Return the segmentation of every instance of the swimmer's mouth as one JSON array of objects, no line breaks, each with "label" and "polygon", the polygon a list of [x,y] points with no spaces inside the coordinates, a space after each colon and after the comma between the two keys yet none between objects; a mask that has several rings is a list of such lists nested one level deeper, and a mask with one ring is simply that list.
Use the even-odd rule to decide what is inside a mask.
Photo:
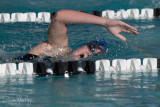
[{"label": "swimmer's mouth", "polygon": [[84,54],[82,54],[81,53],[80,58],[84,58]]}]

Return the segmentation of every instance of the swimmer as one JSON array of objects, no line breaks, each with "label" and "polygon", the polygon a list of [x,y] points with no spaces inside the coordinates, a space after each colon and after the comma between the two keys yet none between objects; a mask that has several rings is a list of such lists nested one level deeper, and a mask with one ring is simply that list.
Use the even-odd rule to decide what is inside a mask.
[{"label": "swimmer", "polygon": [[49,26],[48,31],[48,39],[45,41],[39,44],[27,52],[27,54],[20,58],[26,59],[31,58],[36,58],[41,55],[45,55],[51,57],[63,56],[67,55],[71,55],[75,56],[74,59],[79,60],[87,57],[94,54],[104,54],[107,48],[107,44],[104,39],[99,40],[90,42],[85,44],[72,52],[68,46],[67,26],[67,24],[93,24],[105,27],[106,29],[110,31],[111,34],[120,39],[124,41],[126,41],[126,38],[120,34],[118,33],[122,32],[131,33],[136,35],[140,34],[137,31],[137,29],[119,20],[112,20],[108,19],[82,12],[70,10],[59,10],[54,16]]}]

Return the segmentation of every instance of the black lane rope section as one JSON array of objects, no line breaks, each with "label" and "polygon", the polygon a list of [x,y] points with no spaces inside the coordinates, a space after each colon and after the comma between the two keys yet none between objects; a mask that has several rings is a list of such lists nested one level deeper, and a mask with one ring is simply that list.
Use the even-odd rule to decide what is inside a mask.
[{"label": "black lane rope section", "polygon": [[160,8],[155,8],[154,11],[154,16],[155,18],[159,18],[160,16]]}]

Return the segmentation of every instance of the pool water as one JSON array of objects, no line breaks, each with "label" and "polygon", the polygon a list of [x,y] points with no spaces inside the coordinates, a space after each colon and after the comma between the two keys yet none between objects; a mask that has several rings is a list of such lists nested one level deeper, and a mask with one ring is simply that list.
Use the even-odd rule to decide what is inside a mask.
[{"label": "pool water", "polygon": [[151,106],[156,107],[160,104],[159,100],[160,96],[160,91],[159,86],[160,88],[159,80],[160,82],[160,77],[158,72],[148,72],[142,73],[144,72],[135,73],[137,72],[127,73],[119,73],[98,72],[94,75],[90,75],[82,74],[69,77],[71,78],[55,77],[42,77],[24,76],[26,75],[20,76],[9,76],[1,77],[0,87],[0,91],[1,95],[0,100],[1,106],[14,106],[18,107],[25,106],[40,106],[45,107],[43,106],[51,107],[49,106],[62,107],[72,107],[74,106],[79,107],[83,106],[84,107],[92,106],[94,107],[98,106],[102,107],[109,106]]},{"label": "pool water", "polygon": [[[77,106],[75,107],[84,106],[94,106],[151,106],[155,107],[160,105],[160,90],[159,83],[160,79],[158,71],[151,71],[147,72],[143,71],[139,72],[130,72],[126,73],[120,72],[106,72],[102,71],[92,75],[88,75],[81,73],[80,75],[72,76],[67,79],[63,77],[55,76],[43,77],[39,77],[23,75],[9,76],[11,75],[0,76],[0,106],[39,106],[49,106],[60,106],[64,107]],[[137,28],[140,33],[138,36],[122,33],[127,39],[127,42],[123,42],[113,36],[104,28],[99,26],[93,25],[69,25],[68,28],[69,45],[73,50],[85,43],[92,40],[97,39],[103,38],[107,41],[109,46],[109,50],[106,54],[98,56],[86,58],[89,59],[108,59],[110,60],[120,58],[128,59],[131,58],[138,58],[142,59],[147,57],[151,57],[160,58],[160,41],[159,43],[160,37],[160,19],[154,19],[152,20],[122,20],[125,22]],[[80,0],[82,1],[77,0],[67,1],[63,0],[59,1],[53,0],[47,0],[43,1],[35,0],[29,0],[25,1],[17,0],[6,0],[4,1],[0,1],[0,13],[7,12],[7,13],[20,12],[36,12],[36,13],[44,11],[51,12],[63,9],[83,10],[84,11],[90,12],[93,10],[103,10],[110,9],[116,11],[119,9],[125,9],[136,8],[140,9],[145,8],[153,8],[160,7],[160,0],[142,0],[143,4],[139,3],[139,0],[130,0],[126,1],[122,0]],[[40,42],[47,40],[47,31],[49,24],[47,23],[0,23],[0,57],[5,59],[9,62],[10,58],[25,54],[26,50],[27,51]],[[2,63],[4,61],[0,61]]]}]

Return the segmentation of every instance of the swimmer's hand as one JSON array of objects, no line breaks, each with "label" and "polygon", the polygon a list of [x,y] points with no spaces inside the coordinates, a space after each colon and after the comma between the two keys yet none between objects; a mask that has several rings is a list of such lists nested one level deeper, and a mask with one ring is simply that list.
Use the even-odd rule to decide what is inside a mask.
[{"label": "swimmer's hand", "polygon": [[131,33],[136,35],[140,34],[137,32],[137,29],[119,20],[107,20],[107,21],[104,27],[106,27],[111,33],[112,34],[117,37],[124,41],[126,41],[126,38],[120,34],[118,34],[122,32]]}]

